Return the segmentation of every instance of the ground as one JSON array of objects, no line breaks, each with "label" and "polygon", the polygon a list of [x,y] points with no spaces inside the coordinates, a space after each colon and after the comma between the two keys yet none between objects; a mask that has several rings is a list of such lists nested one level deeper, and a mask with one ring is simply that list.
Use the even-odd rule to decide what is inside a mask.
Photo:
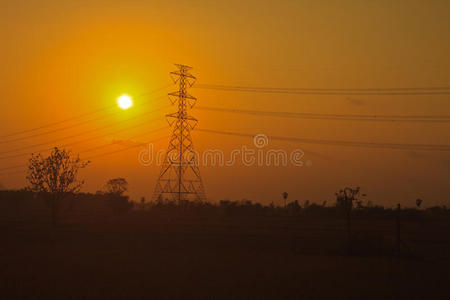
[{"label": "ground", "polygon": [[45,221],[34,222],[0,221],[1,244],[0,251],[0,288],[5,299],[76,299],[221,298],[225,299],[258,298],[312,298],[357,299],[402,298],[415,299],[445,298],[450,270],[450,225],[448,220],[428,221],[405,221],[402,225],[402,238],[405,242],[400,253],[396,250],[394,221],[388,218],[380,219],[362,218],[353,222],[354,231],[352,251],[349,252],[344,220],[338,219],[295,217],[233,217],[225,216],[203,217],[194,216],[160,217],[146,214],[132,213],[127,216],[110,220],[79,223],[62,222],[54,229]]}]

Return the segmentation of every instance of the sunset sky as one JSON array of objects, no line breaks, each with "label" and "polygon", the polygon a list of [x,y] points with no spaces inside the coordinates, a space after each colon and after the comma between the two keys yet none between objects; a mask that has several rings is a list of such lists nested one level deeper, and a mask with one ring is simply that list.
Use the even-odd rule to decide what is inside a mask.
[{"label": "sunset sky", "polygon": [[[450,2],[442,0],[354,1],[347,0],[245,1],[41,0],[0,1],[0,84],[2,108],[0,112],[0,184],[7,188],[21,188],[26,185],[25,168],[29,155],[18,155],[35,152],[49,153],[44,149],[90,139],[67,147],[92,163],[80,173],[86,181],[83,191],[96,192],[111,178],[124,176],[129,182],[131,199],[138,200],[142,195],[150,200],[160,166],[142,166],[138,161],[139,147],[111,154],[126,147],[155,140],[155,149],[166,149],[170,130],[163,116],[176,110],[165,95],[177,88],[171,84],[170,72],[175,70],[174,62],[191,65],[199,84],[288,88],[388,88],[450,86]],[[419,151],[346,147],[271,140],[270,136],[297,137],[314,139],[415,144],[450,145],[450,123],[388,122],[371,122],[301,119],[255,116],[194,109],[190,112],[200,121],[197,128],[269,135],[268,149],[304,150],[308,167],[246,167],[239,163],[226,167],[202,166],[201,170],[207,195],[211,201],[248,199],[265,203],[282,204],[281,192],[288,191],[290,200],[334,203],[334,192],[347,186],[359,186],[372,202],[390,207],[399,202],[414,207],[416,198],[423,198],[425,206],[450,205],[450,151]],[[211,90],[196,87],[189,92],[198,98],[198,106],[269,111],[335,114],[406,115],[450,115],[450,95],[354,96],[270,94]],[[226,154],[245,145],[254,148],[252,138],[218,135],[194,130],[192,134],[196,148],[201,152],[207,149],[221,149]],[[120,110],[115,101],[123,93],[134,98],[134,106],[127,110]],[[69,119],[71,120],[32,132],[16,133]]]}]

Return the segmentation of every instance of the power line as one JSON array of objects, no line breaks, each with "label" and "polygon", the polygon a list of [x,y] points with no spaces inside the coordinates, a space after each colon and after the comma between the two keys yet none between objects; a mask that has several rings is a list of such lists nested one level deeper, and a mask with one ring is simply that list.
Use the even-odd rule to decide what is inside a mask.
[{"label": "power line", "polygon": [[[77,153],[86,153],[91,152],[111,146],[113,146],[116,144],[110,143],[106,144],[86,149],[79,152]],[[152,133],[160,131],[166,128],[167,128],[167,126],[163,126],[149,131],[132,136],[129,138],[131,139],[146,135]],[[26,168],[26,165],[18,165],[9,167],[3,168],[1,168],[0,171],[3,171],[13,169],[22,168]],[[142,143],[125,148],[129,149],[137,147],[142,146]],[[101,156],[104,154],[100,155],[86,158],[87,159],[89,159]],[[120,151],[114,151],[110,153],[116,153],[121,151],[123,150],[118,150]],[[10,174],[8,173],[0,173],[0,175]],[[47,150],[50,150],[54,148],[51,148]],[[149,143],[152,141],[148,142]]]},{"label": "power line", "polygon": [[[6,135],[7,136],[19,135],[22,134],[37,131],[41,129],[50,127],[87,116],[109,109],[110,108],[106,108],[94,111],[68,119],[27,130]],[[54,142],[76,137],[82,135],[114,126],[116,124],[110,124],[80,134],[63,137],[51,142]],[[169,105],[129,118],[121,122],[126,122],[159,110],[168,107]],[[97,136],[63,145],[64,147],[81,143],[109,135]],[[82,151],[82,153],[89,152],[108,147],[114,144],[107,144],[88,149]],[[116,129],[115,133],[148,124],[149,121],[117,130]],[[41,136],[42,135],[51,133],[69,128],[68,126],[47,132],[33,135],[31,137]],[[16,165],[0,169],[0,171],[26,167],[22,165]],[[25,155],[29,155],[29,153],[24,153],[5,157],[0,157],[2,159],[24,156]],[[167,87],[165,86],[157,90],[140,95],[139,97],[156,92]],[[145,133],[146,134],[164,129],[166,127],[162,127]],[[49,143],[41,143],[32,145],[26,148],[30,148]],[[71,128],[93,120],[89,120],[82,123],[78,123],[69,127]],[[20,172],[1,173],[0,175],[5,175],[18,173]],[[22,140],[30,138],[30,136],[26,137],[22,137],[15,140]],[[38,151],[48,151],[53,148],[47,148]],[[137,135],[130,138],[141,136],[143,134],[139,134]],[[19,151],[19,149],[14,149],[13,151]],[[162,96],[155,98],[157,99],[162,98]],[[12,151],[5,151],[9,153]],[[109,155],[106,153],[102,155]],[[142,102],[137,105],[143,104]],[[172,84],[166,86],[172,86]],[[115,154],[118,151],[114,151]],[[23,147],[20,150],[25,148]],[[100,119],[98,118],[94,120]]]},{"label": "power line", "polygon": [[[125,151],[142,146],[142,144],[135,144],[137,145],[132,145],[125,148],[109,152],[99,154],[94,156],[88,157],[85,159],[91,159],[105,156],[114,154]],[[164,139],[168,138],[168,136],[164,136],[159,138],[150,140],[145,142],[145,144],[153,143]]]},{"label": "power line", "polygon": [[[92,137],[74,142],[65,144],[60,146],[62,148],[79,144],[105,137],[111,134],[112,133],[107,133],[109,134],[105,134],[97,136]],[[147,125],[152,122],[147,121],[138,124],[117,130],[113,133],[121,132],[127,130],[140,127],[146,125]],[[31,153],[28,152],[24,153],[20,153],[12,155],[4,156],[0,156],[0,160],[8,159],[22,157],[30,155],[30,154]],[[45,148],[33,151],[36,152],[40,152],[49,151],[53,149],[55,147],[48,147],[50,148]],[[68,138],[72,138],[77,136],[69,136],[71,137],[66,137]],[[59,141],[63,139],[58,140]]]},{"label": "power line", "polygon": [[[96,158],[104,157],[122,152],[135,148],[142,146],[142,144],[135,144],[137,145],[132,145],[124,148],[122,149],[111,151],[88,157],[85,159],[90,160]],[[20,171],[0,173],[0,176],[6,176],[18,174],[23,174],[23,170]],[[168,136],[164,136],[159,138],[150,140],[145,142],[147,144],[152,143],[168,138]],[[22,168],[27,167],[22,165]],[[3,169],[1,171],[5,170],[7,169]]]},{"label": "power line", "polygon": [[197,109],[211,111],[251,115],[272,117],[291,118],[320,119],[354,121],[369,121],[374,122],[378,121],[385,122],[419,122],[442,123],[450,123],[450,115],[413,115],[409,116],[401,115],[377,115],[345,114],[324,114],[308,113],[288,112],[266,111],[235,109],[212,107],[198,106]]},{"label": "power line", "polygon": [[[20,135],[22,134],[34,132],[43,129],[66,123],[72,121],[76,120],[102,112],[117,107],[114,105],[110,106],[95,110],[82,114],[63,120],[51,123],[46,124],[38,127],[27,129],[28,130],[19,131],[0,136],[0,140],[1,139],[8,137]],[[169,84],[149,92],[143,93],[135,97],[137,99],[142,97],[148,95],[156,93],[173,85],[173,83]],[[108,116],[107,115],[102,117],[93,119],[87,121],[94,121],[99,120]],[[145,100],[147,101],[141,103],[137,103],[136,106],[141,105],[151,100]],[[10,140],[8,141],[0,141],[0,143],[11,142],[16,140]],[[113,112],[110,116],[116,114],[120,112]],[[160,96],[152,100],[156,100],[162,97]],[[78,124],[81,125],[86,122],[82,122]],[[62,131],[67,128],[63,128]],[[79,125],[74,125],[77,126]]]},{"label": "power line", "polygon": [[[167,128],[167,126],[162,126],[152,130],[148,131],[144,133],[142,133],[129,137],[129,139],[133,139],[141,136],[156,132],[160,131]],[[106,144],[90,148],[81,151],[78,153],[83,153],[95,151],[99,149],[102,149],[116,144],[112,143],[108,144]],[[142,146],[142,143],[139,143],[139,144],[135,146]]]},{"label": "power line", "polygon": [[[443,86],[441,87],[412,87],[390,88],[287,88],[265,87],[261,87],[265,89],[282,90],[307,91],[341,91],[345,92],[358,91],[371,91],[373,92],[380,91],[433,91],[450,90],[450,86]],[[235,88],[262,88],[260,87],[236,86],[227,85],[209,84],[197,84],[197,86],[202,88],[207,87],[214,87]]]},{"label": "power line", "polygon": [[393,88],[391,89],[387,88],[355,89],[319,89],[297,88],[287,88],[267,87],[245,86],[218,85],[212,84],[198,84],[195,88],[214,90],[245,92],[264,93],[287,94],[319,95],[354,96],[368,95],[369,96],[390,96],[413,95],[450,95],[450,87],[408,88]]},{"label": "power line", "polygon": [[9,176],[17,174],[23,174],[24,171],[16,171],[14,172],[0,173],[0,176]]},{"label": "power line", "polygon": [[23,168],[25,166],[23,165],[14,165],[16,166],[5,167],[7,168],[2,168],[1,171],[15,169],[19,168]]},{"label": "power line", "polygon": [[19,135],[27,133],[29,133],[43,129],[51,127],[75,120],[83,118],[87,116],[93,115],[99,112],[105,111],[111,108],[104,108],[80,115],[67,119],[51,123],[30,129],[19,131],[5,135],[0,136],[2,139],[7,137]]},{"label": "power line", "polygon": [[[6,140],[0,141],[0,144],[26,140],[32,138],[39,137],[57,132],[62,131],[80,126],[88,123],[93,121],[97,121],[108,117],[111,115],[119,113],[117,112],[109,115],[105,115],[98,118],[80,122],[63,127],[58,128],[40,133],[35,134],[21,137],[9,140]],[[165,96],[160,96],[152,100],[156,100],[164,97]],[[124,121],[127,121],[131,119],[133,119],[133,117],[126,120]],[[91,130],[86,132],[88,132],[88,133],[93,131]],[[105,126],[110,128],[110,125]]]},{"label": "power line", "polygon": [[[25,149],[32,149],[36,147],[50,144],[77,137],[92,133],[93,132],[100,131],[106,129],[111,128],[117,125],[116,123],[111,123],[104,126],[99,127],[95,128],[79,133],[75,135],[67,136],[63,137],[47,142],[40,143],[27,146],[16,149],[0,152],[0,154],[4,154],[8,153],[15,152]],[[137,115],[127,119],[121,122],[126,122],[138,119],[168,107],[168,104],[166,106]],[[148,124],[148,121],[142,123],[117,130],[112,133],[120,132],[126,130],[132,129],[138,127]],[[16,154],[7,156],[0,156],[0,160],[10,158],[21,157],[30,153],[24,153],[20,154]],[[84,140],[66,145],[72,145],[87,141],[93,140],[99,138],[106,136],[107,135],[101,135],[95,137]],[[47,149],[37,150],[38,151],[46,151]]]},{"label": "power line", "polygon": [[[290,137],[274,136],[270,136],[267,138],[276,140],[289,141],[311,144],[329,145],[336,146],[356,147],[369,148],[380,148],[391,149],[406,150],[429,151],[450,151],[450,145],[415,144],[386,143],[378,142],[361,142],[338,140],[313,139],[309,138]],[[202,132],[215,134],[236,136],[243,137],[254,137],[254,134],[233,132],[229,131],[224,131],[205,129],[198,129],[198,131]]]}]

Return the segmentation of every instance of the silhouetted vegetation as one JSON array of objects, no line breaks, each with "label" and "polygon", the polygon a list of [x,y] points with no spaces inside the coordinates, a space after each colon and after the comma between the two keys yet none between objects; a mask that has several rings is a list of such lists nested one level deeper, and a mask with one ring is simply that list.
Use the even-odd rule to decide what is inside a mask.
[{"label": "silhouetted vegetation", "polygon": [[29,161],[27,179],[29,183],[28,189],[33,192],[38,193],[38,195],[45,198],[48,202],[51,209],[51,213],[52,225],[56,224],[57,215],[61,207],[61,202],[67,195],[77,193],[85,182],[77,179],[78,171],[87,166],[89,162],[82,161],[79,157],[74,155],[69,151],[55,147],[48,157],[44,157],[40,154],[33,154]]},{"label": "silhouetted vegetation", "polygon": [[115,178],[107,181],[105,188],[106,188],[106,193],[121,196],[128,191],[128,182],[123,178]]},{"label": "silhouetted vegetation", "polygon": [[360,194],[360,190],[359,186],[354,189],[349,187],[345,187],[345,188],[337,193],[335,193],[336,197],[336,207],[341,209],[345,214],[347,221],[347,228],[348,248],[351,253],[352,241],[351,221],[352,211],[353,207],[356,206],[357,209],[363,209],[362,202],[362,197],[366,195]]},{"label": "silhouetted vegetation", "polygon": [[[119,216],[134,211],[142,213],[173,215],[174,216],[184,212],[188,214],[234,216],[282,216],[292,218],[322,218],[347,219],[347,211],[342,208],[342,200],[338,199],[334,205],[327,206],[325,201],[321,205],[307,201],[302,205],[297,200],[287,203],[286,207],[272,204],[266,205],[245,199],[239,201],[223,200],[216,203],[184,201],[181,205],[174,201],[157,201],[145,202],[145,198],[137,202],[130,202],[129,197],[112,193],[98,192],[94,194],[88,193],[65,193],[65,197],[60,199],[59,207],[65,215],[81,210],[86,215],[106,215],[112,212],[114,216]],[[32,192],[28,190],[20,190],[16,191],[9,190],[0,192],[1,215],[18,216],[25,216],[34,210],[42,215],[46,214],[45,211],[48,204],[48,197],[41,197],[46,194]],[[422,209],[403,207],[401,213],[404,220],[421,220],[425,218],[450,218],[450,210],[445,206],[436,206]],[[396,210],[367,202],[367,205],[361,204],[351,210],[352,218],[365,218],[369,217],[387,219],[395,217]]]},{"label": "silhouetted vegetation", "polygon": [[[372,286],[367,287],[368,282],[389,276],[393,271],[403,275],[390,277],[394,291],[412,290],[422,296],[430,294],[425,287],[440,282],[442,286],[449,274],[445,264],[448,259],[449,248],[450,212],[446,207],[416,208],[402,208],[401,213],[402,239],[410,252],[407,260],[397,261],[395,210],[374,205],[370,202],[363,203],[352,210],[352,253],[347,252],[346,216],[338,201],[329,205],[296,200],[277,206],[273,204],[264,205],[245,199],[238,201],[225,200],[215,203],[162,201],[131,203],[128,197],[110,193],[70,193],[61,201],[60,222],[58,227],[48,231],[49,211],[43,198],[30,191],[0,191],[0,230],[3,236],[2,257],[3,272],[0,276],[0,290],[9,298],[66,298],[68,289],[72,298],[182,298],[188,293],[199,295],[256,295],[287,298],[294,292],[300,295],[311,285],[305,294],[331,298],[337,291],[348,296],[365,294]],[[321,288],[323,280],[334,283],[332,292]],[[185,283],[186,276],[199,279],[194,285]],[[416,279],[416,273],[428,275],[424,278]],[[322,267],[324,272],[307,272]],[[390,289],[380,295],[388,297]],[[307,280],[307,285],[298,286]]]}]

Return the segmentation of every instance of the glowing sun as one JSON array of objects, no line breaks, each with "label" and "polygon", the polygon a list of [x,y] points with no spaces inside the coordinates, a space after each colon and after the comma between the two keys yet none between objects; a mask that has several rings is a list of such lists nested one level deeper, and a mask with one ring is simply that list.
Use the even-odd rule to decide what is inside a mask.
[{"label": "glowing sun", "polygon": [[129,96],[125,94],[118,97],[117,102],[119,107],[124,110],[129,109],[133,104],[132,98]]}]

